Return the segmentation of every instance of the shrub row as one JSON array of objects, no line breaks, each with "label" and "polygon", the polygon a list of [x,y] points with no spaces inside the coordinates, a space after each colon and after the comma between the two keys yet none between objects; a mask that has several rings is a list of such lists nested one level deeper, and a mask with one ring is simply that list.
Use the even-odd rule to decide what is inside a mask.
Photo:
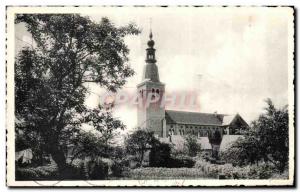
[{"label": "shrub row", "polygon": [[178,179],[188,179],[186,178],[195,179],[204,178],[205,176],[203,172],[199,169],[195,168],[140,168],[136,169],[130,169],[125,172],[124,176],[128,179]]},{"label": "shrub row", "polygon": [[[94,161],[77,159],[73,161],[73,165],[78,169],[81,170],[80,172],[82,176],[85,179],[99,180],[108,179],[108,177],[121,177],[125,166],[123,161],[114,161],[110,159],[105,159],[99,158],[95,160]],[[83,162],[86,161],[85,163]]]},{"label": "shrub row", "polygon": [[207,162],[206,161],[198,160],[195,165],[194,167],[200,169],[209,177],[224,179],[268,179],[272,177],[272,175],[276,173],[276,171],[275,167],[269,164],[262,163],[258,165],[250,165],[242,167],[234,166],[230,164],[218,165]]},{"label": "shrub row", "polygon": [[44,166],[32,167],[24,168],[16,167],[16,180],[36,180],[52,178],[57,178],[58,174],[57,166],[54,164],[49,164],[51,165]]},{"label": "shrub row", "polygon": [[100,180],[107,179],[110,177],[121,177],[124,169],[122,162],[109,160],[103,161],[100,157],[94,161],[89,160],[75,159],[72,164],[67,166],[64,172],[60,175],[57,168],[56,164],[51,164],[43,166],[33,167],[16,167],[16,180],[56,180],[63,179],[84,180],[88,179],[95,180]]}]

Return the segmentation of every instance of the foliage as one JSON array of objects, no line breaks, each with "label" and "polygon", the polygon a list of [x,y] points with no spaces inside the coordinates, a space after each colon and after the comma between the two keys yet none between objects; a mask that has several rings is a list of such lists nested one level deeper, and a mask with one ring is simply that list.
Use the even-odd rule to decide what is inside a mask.
[{"label": "foliage", "polygon": [[109,152],[109,154],[110,152],[109,157],[115,160],[123,160],[126,156],[127,155],[125,150],[124,146],[120,147],[121,146],[115,146],[111,147]]},{"label": "foliage", "polygon": [[58,167],[59,171],[63,173],[66,166],[66,158],[64,152],[75,136],[78,135],[79,130],[83,123],[90,124],[103,134],[102,136],[108,140],[112,137],[108,134],[113,130],[124,127],[120,121],[113,119],[112,114],[107,110],[101,106],[93,110],[86,109],[84,102],[87,93],[90,93],[85,83],[94,83],[105,88],[110,91],[116,91],[124,85],[127,77],[133,76],[134,71],[130,68],[127,57],[129,50],[124,41],[124,37],[128,35],[136,35],[140,31],[132,24],[121,27],[117,27],[107,18],[103,18],[98,24],[87,17],[83,17],[77,14],[18,14],[16,18],[16,23],[24,22],[34,41],[32,47],[25,47],[18,53],[15,66],[16,117],[21,123],[16,124],[16,129],[21,131],[25,136],[35,132],[39,139],[39,143],[44,146],[42,149],[51,154]]},{"label": "foliage", "polygon": [[123,161],[119,160],[114,160],[107,158],[99,157],[95,159],[91,159],[90,157],[87,157],[83,159],[75,159],[72,163],[73,166],[80,170],[81,175],[82,177],[81,178],[87,180],[85,179],[97,180],[108,179],[122,176],[123,171],[125,166],[124,167]]},{"label": "foliage", "polygon": [[80,134],[79,134],[72,140],[75,146],[72,147],[71,162],[70,162],[72,165],[72,161],[77,158],[79,158],[83,159],[86,157],[88,157],[92,159],[92,160],[96,160],[99,157],[104,155],[105,153],[105,147],[101,136],[90,132],[80,131]]},{"label": "foliage", "polygon": [[258,163],[262,156],[260,155],[261,151],[260,151],[258,139],[250,135],[249,135],[244,138],[240,138],[229,147],[226,151],[221,153],[221,159],[225,160],[226,162],[231,163],[234,165],[243,166],[250,164]]},{"label": "foliage", "polygon": [[266,113],[261,114],[257,120],[252,123],[250,131],[245,135],[244,139],[240,139],[238,140],[222,154],[223,158],[229,162],[241,166],[249,164],[257,163],[261,161],[272,162],[279,171],[283,172],[288,164],[288,156],[289,152],[288,143],[288,112],[287,107],[280,109],[276,109],[274,105],[270,99],[266,99],[267,106],[265,109]]},{"label": "foliage", "polygon": [[269,161],[273,163],[282,173],[288,164],[289,148],[289,136],[288,129],[289,131],[288,111],[287,106],[280,109],[276,109],[274,105],[270,99],[266,100],[268,106],[265,109],[266,113],[261,115],[258,120],[253,122],[253,127],[255,135],[258,139],[260,144],[261,154],[263,155],[263,159],[268,162]]},{"label": "foliage", "polygon": [[178,157],[174,157],[170,158],[169,163],[168,161],[168,166],[166,167],[173,168],[179,168],[183,167],[192,168],[194,166],[195,162],[191,157],[185,156],[180,156]]},{"label": "foliage", "polygon": [[271,178],[272,174],[277,171],[274,171],[275,167],[269,164],[264,163],[259,165],[250,166],[250,171],[249,169],[248,175],[249,179],[267,179]]},{"label": "foliage", "polygon": [[188,155],[192,157],[195,157],[201,150],[201,144],[197,143],[197,140],[195,136],[190,134],[185,137],[184,147],[185,146],[188,152]]},{"label": "foliage", "polygon": [[149,165],[151,167],[167,167],[169,164],[171,156],[171,148],[169,144],[165,143],[158,143],[158,144],[153,146],[150,152],[150,156]]},{"label": "foliage", "polygon": [[34,167],[30,167],[24,168],[16,167],[16,180],[32,180],[49,179],[53,179],[58,178],[58,173],[57,166],[54,164],[50,164],[52,165]]},{"label": "foliage", "polygon": [[222,136],[219,130],[210,130],[209,129],[208,134],[209,143],[212,144],[216,145],[220,145],[222,140]]},{"label": "foliage", "polygon": [[100,180],[107,179],[108,177],[108,170],[109,168],[107,163],[102,161],[103,160],[99,159],[96,161],[88,161],[87,166],[87,173],[88,177],[86,178],[93,180]]},{"label": "foliage", "polygon": [[125,168],[124,162],[122,161],[114,161],[114,162],[111,168],[112,174],[112,176],[116,177],[120,177],[123,176],[123,172]]},{"label": "foliage", "polygon": [[278,175],[278,171],[275,167],[275,166],[269,163],[260,163],[257,165],[248,165],[243,167],[235,166],[231,165],[233,164],[228,164],[220,165],[212,164],[209,162],[201,160],[197,160],[195,165],[194,167],[199,169],[203,172],[206,177],[213,178],[234,179],[269,179],[275,177],[282,179],[284,179],[287,177],[284,175]]},{"label": "foliage", "polygon": [[204,178],[205,176],[203,172],[199,169],[195,168],[137,168],[139,169],[128,170],[125,174],[126,179],[137,179],[141,180],[146,179],[156,179],[154,180],[161,179],[193,179],[198,178],[196,179]]},{"label": "foliage", "polygon": [[144,130],[139,129],[133,133],[127,138],[125,142],[126,150],[129,154],[137,156],[139,160],[139,164],[142,165],[142,164],[146,151],[151,150],[155,145],[159,144],[159,142],[155,137],[153,132],[149,132]]},{"label": "foliage", "polygon": [[73,173],[69,175],[71,175],[72,179],[79,179],[84,180],[89,179],[94,180],[103,179],[107,179],[108,177],[109,171],[108,173],[109,167],[109,166],[107,162],[103,161],[103,159],[99,157],[94,159],[92,159],[89,157],[82,159],[77,159],[73,160],[71,165],[70,165],[73,169]]}]

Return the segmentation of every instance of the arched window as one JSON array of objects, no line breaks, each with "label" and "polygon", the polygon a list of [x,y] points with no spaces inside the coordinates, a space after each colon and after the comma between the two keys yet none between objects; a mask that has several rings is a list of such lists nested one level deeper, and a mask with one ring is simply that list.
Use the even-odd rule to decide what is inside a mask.
[{"label": "arched window", "polygon": [[156,89],[156,93],[159,94],[159,89]]},{"label": "arched window", "polygon": [[151,97],[152,100],[155,99],[155,90],[156,89],[152,88],[152,92]]}]

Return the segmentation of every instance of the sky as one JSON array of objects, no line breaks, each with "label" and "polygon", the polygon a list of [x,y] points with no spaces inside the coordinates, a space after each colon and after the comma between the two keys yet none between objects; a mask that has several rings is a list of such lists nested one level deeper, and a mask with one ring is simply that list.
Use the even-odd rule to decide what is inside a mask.
[{"label": "sky", "polygon": [[[106,7],[92,11],[85,15],[97,22],[103,17],[107,17],[118,26],[123,26],[133,21],[142,31],[141,35],[125,37],[125,42],[130,50],[129,58],[131,67],[136,71],[135,75],[129,78],[122,91],[132,93],[136,92],[136,85],[142,81],[142,75],[145,64],[145,58],[151,18],[151,26],[155,43],[157,63],[161,82],[165,83],[166,92],[196,92],[199,106],[195,108],[178,108],[174,107],[170,109],[212,113],[216,111],[223,114],[234,114],[238,113],[249,123],[254,120],[262,113],[265,106],[264,99],[271,98],[278,108],[288,104],[288,51],[291,41],[288,41],[288,19],[290,15],[287,9],[263,8],[169,8],[150,7],[144,8],[114,8]],[[136,106],[130,103],[114,108],[114,115],[123,121],[129,131],[137,126]],[[105,91],[97,85],[89,84],[91,92],[86,99],[86,106],[95,107],[100,101],[99,96]],[[30,42],[30,36],[25,31],[25,26],[19,23],[16,27],[16,38],[21,39],[16,41],[16,52],[23,46],[25,41]]]}]

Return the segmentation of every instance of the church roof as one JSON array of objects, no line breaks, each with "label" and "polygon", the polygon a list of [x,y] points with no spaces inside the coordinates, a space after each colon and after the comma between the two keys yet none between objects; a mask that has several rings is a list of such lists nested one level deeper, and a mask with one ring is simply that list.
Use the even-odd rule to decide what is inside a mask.
[{"label": "church roof", "polygon": [[175,123],[188,124],[207,125],[219,125],[219,126],[223,125],[223,119],[225,115],[224,114],[206,113],[189,112],[181,111],[166,110],[166,119],[167,123]]},{"label": "church roof", "polygon": [[222,125],[228,125],[233,121],[236,116],[237,115],[227,115],[223,117]]}]

